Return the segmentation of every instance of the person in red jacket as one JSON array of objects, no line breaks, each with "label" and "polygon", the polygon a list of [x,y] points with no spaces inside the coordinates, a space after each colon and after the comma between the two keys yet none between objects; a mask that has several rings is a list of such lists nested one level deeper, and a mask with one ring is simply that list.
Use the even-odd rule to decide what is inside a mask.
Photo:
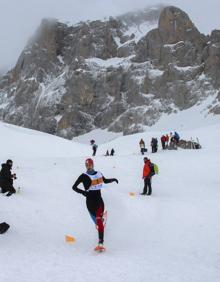
[{"label": "person in red jacket", "polygon": [[148,196],[152,194],[151,179],[151,169],[150,165],[151,163],[150,158],[149,160],[146,156],[144,159],[144,162],[143,174],[144,184],[144,188],[142,193],[140,194],[143,195],[148,195]]},{"label": "person in red jacket", "polygon": [[165,148],[166,150],[166,139],[167,139],[165,135],[164,134],[161,138],[161,143],[163,151]]}]

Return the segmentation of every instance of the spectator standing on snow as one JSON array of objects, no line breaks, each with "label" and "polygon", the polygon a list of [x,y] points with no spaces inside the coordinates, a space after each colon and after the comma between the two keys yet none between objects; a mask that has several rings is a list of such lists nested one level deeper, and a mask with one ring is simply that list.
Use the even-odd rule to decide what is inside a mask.
[{"label": "spectator standing on snow", "polygon": [[151,142],[152,152],[152,153],[156,153],[158,148],[158,142],[157,138],[152,138]]},{"label": "spectator standing on snow", "polygon": [[178,133],[176,132],[174,132],[174,138],[176,142],[176,144],[178,144],[180,139],[180,137]]},{"label": "spectator standing on snow", "polygon": [[92,146],[93,154],[91,155],[95,156],[97,151],[98,146],[95,142],[95,140],[91,140],[90,143]]},{"label": "spectator standing on snow", "polygon": [[166,150],[166,137],[164,134],[161,138],[161,143],[163,151],[165,148]]},{"label": "spectator standing on snow", "polygon": [[139,143],[141,154],[144,155],[145,149],[145,143],[143,139],[141,139]]},{"label": "spectator standing on snow", "polygon": [[93,156],[95,156],[97,151],[98,145],[97,144],[93,144],[92,148],[93,150]]},{"label": "spectator standing on snow", "polygon": [[115,151],[112,147],[110,154],[110,156],[114,156]]},{"label": "spectator standing on snow", "polygon": [[151,160],[146,157],[145,156],[144,161],[143,175],[142,177],[144,180],[144,188],[142,193],[140,194],[143,195],[151,195],[152,191],[151,182],[151,170],[150,166]]},{"label": "spectator standing on snow", "polygon": [[177,148],[175,137],[172,135],[170,139],[170,143],[169,148],[171,150],[176,150]]},{"label": "spectator standing on snow", "polygon": [[144,180],[144,188],[142,193],[140,194],[142,195],[146,195],[150,196],[152,193],[152,182],[151,180],[154,175],[159,173],[158,166],[155,164],[151,162],[151,160],[146,157],[145,156],[144,161],[143,175],[142,177]]}]

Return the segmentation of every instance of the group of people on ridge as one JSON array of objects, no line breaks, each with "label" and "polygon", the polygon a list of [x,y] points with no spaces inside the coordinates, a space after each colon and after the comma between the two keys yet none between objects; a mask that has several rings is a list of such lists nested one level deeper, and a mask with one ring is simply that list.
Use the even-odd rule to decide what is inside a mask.
[{"label": "group of people on ridge", "polygon": [[[171,131],[170,135],[166,134],[162,135],[160,141],[161,139],[161,145],[163,150],[170,148],[172,149],[173,148],[177,146],[179,142],[180,138],[179,134],[176,132],[174,132],[174,135]],[[152,151],[152,153],[156,153],[158,150],[158,139],[154,137],[153,137],[150,144]],[[144,153],[148,151],[145,145],[145,143],[142,137],[139,143],[141,154],[144,155]]]},{"label": "group of people on ridge", "polygon": [[176,148],[179,142],[180,138],[179,134],[175,131],[173,135],[172,131],[169,136],[168,134],[162,136],[161,139],[161,143],[162,147],[164,150],[170,148],[170,149],[175,148]]}]

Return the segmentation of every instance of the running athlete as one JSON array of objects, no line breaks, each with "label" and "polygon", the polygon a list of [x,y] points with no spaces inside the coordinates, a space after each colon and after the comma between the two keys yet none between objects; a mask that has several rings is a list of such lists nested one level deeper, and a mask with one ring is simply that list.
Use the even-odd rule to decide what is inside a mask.
[{"label": "running athlete", "polygon": [[[90,158],[86,160],[85,164],[87,171],[79,176],[72,188],[74,191],[83,195],[86,197],[86,205],[92,219],[97,227],[99,240],[98,245],[95,249],[99,251],[105,250],[103,245],[104,241],[104,226],[103,222],[104,204],[100,191],[103,187],[103,183],[107,184],[109,183],[116,182],[118,185],[118,180],[115,178],[110,179],[106,179],[99,171],[94,170],[94,161]],[[78,184],[82,183],[84,187],[85,191],[78,188]]]}]

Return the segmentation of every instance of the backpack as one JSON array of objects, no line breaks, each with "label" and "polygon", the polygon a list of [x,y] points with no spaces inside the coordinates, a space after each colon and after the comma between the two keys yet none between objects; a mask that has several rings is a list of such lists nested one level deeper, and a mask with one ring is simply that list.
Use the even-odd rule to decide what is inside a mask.
[{"label": "backpack", "polygon": [[11,226],[5,222],[1,223],[0,224],[0,234],[1,234],[5,233],[9,228]]},{"label": "backpack", "polygon": [[159,174],[159,169],[157,164],[154,164],[154,170],[155,174]]},{"label": "backpack", "polygon": [[159,170],[157,165],[153,163],[151,163],[149,164],[150,170],[150,177],[154,176],[154,175],[159,173]]}]

